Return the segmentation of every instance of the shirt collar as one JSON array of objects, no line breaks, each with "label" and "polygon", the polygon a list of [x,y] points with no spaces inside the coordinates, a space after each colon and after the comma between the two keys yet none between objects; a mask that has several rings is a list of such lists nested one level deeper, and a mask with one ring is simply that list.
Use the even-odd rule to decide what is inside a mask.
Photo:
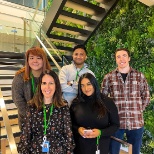
[{"label": "shirt collar", "polygon": [[[84,67],[82,68],[88,68],[88,66],[85,62],[84,64]],[[74,61],[72,61],[72,63],[76,69],[75,63],[74,65]]]},{"label": "shirt collar", "polygon": [[[131,67],[130,68],[129,74],[130,72],[134,72],[136,70]],[[114,72],[119,73],[120,73],[118,70],[118,66],[114,71]]]}]

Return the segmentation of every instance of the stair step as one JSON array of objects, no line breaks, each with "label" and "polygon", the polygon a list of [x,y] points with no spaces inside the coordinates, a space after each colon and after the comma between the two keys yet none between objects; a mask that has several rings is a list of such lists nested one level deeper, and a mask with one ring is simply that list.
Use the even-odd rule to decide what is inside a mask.
[{"label": "stair step", "polygon": [[5,70],[1,70],[0,68],[0,75],[14,75],[15,74],[17,70],[8,70],[10,71],[3,69]]},{"label": "stair step", "polygon": [[6,75],[7,76],[2,75],[4,76],[0,75],[0,78],[1,80],[6,79],[13,79],[14,77],[14,75],[10,76]]},{"label": "stair step", "polygon": [[4,51],[0,51],[0,58],[5,58],[18,59],[24,59],[25,56],[24,53],[20,53],[10,52]]},{"label": "stair step", "polygon": [[[7,138],[5,142],[6,152],[6,154],[11,154],[11,151],[10,151],[8,139]],[[15,143],[18,144],[20,140],[20,137],[15,137]],[[2,140],[4,140],[6,138],[2,138],[1,140],[1,144],[0,145],[2,145]],[[3,146],[2,148],[4,148]],[[2,152],[2,154],[3,154],[3,153]]]},{"label": "stair step", "polygon": [[[61,15],[62,15],[64,16],[59,18],[62,20],[67,20],[67,22],[70,17],[70,21],[68,22],[72,22],[77,24],[81,23],[80,24],[82,23],[82,25],[94,25],[98,22],[97,21],[88,17],[82,16],[77,14],[71,13],[73,12],[68,12],[64,10],[62,10]],[[67,18],[67,19],[64,18],[68,17]]]},{"label": "stair step", "polygon": [[4,91],[11,90],[12,85],[5,87],[1,87],[1,91]]},{"label": "stair step", "polygon": [[62,30],[65,34],[65,30],[67,34],[68,33],[71,34],[78,33],[78,35],[82,34],[83,35],[87,35],[92,32],[89,31],[84,29],[79,28],[66,25],[58,23],[57,23],[53,26],[59,29],[63,29]]},{"label": "stair step", "polygon": [[77,44],[83,44],[84,42],[84,40],[81,40],[77,39],[64,36],[60,36],[51,34],[47,35],[52,39],[50,40],[56,41],[57,39],[60,43],[60,41],[63,42],[70,42],[68,43],[73,42]]},{"label": "stair step", "polygon": [[[11,126],[14,137],[16,137],[20,135],[21,133],[18,125],[14,125],[12,126]],[[7,135],[5,127],[2,127],[1,130],[1,134],[0,138],[7,138]]]},{"label": "stair step", "polygon": [[8,100],[9,102],[12,100],[12,96],[6,96],[2,98],[5,99],[3,100],[7,102]]},{"label": "stair step", "polygon": [[7,96],[11,96],[12,95],[12,91],[2,91],[2,93],[3,97]]},{"label": "stair step", "polygon": [[2,66],[4,67],[0,67],[1,70],[10,70],[8,71],[12,70],[16,71],[20,69],[22,67],[18,67],[14,66],[15,67],[11,66]]},{"label": "stair step", "polygon": [[11,99],[6,100],[5,98],[7,97],[4,97],[5,104],[7,105],[8,104],[12,104],[13,102],[13,100]]},{"label": "stair step", "polygon": [[11,85],[13,80],[14,79],[2,79],[4,80],[0,80],[0,84],[1,86],[4,85]]},{"label": "stair step", "polygon": [[9,65],[13,65],[17,64],[15,65],[20,64],[22,66],[23,63],[24,65],[25,61],[24,59],[16,59],[4,58],[0,58],[0,64]]},{"label": "stair step", "polygon": [[[18,110],[17,109],[13,109],[11,110],[7,110],[7,112],[10,120],[11,119],[19,117],[17,116],[18,114]],[[0,112],[0,121],[3,119],[2,116],[1,110]]]},{"label": "stair step", "polygon": [[58,47],[59,50],[70,51],[72,54],[73,52],[73,48],[71,47],[59,46],[61,45],[55,45],[57,49]]},{"label": "stair step", "polygon": [[[11,126],[14,125],[18,125],[18,118],[14,118],[16,119],[9,119],[10,124]],[[4,127],[5,125],[3,121],[1,121],[1,123],[0,127]]]},{"label": "stair step", "polygon": [[105,12],[105,9],[96,5],[90,3],[82,0],[70,0],[72,1],[67,1],[65,5],[65,6],[73,9],[76,10],[87,13],[87,14],[94,15],[101,14]]},{"label": "stair step", "polygon": [[[5,101],[6,109],[8,110],[17,109],[16,105],[14,104],[16,103],[11,102],[7,104],[6,103]],[[10,101],[12,101],[11,99]],[[1,107],[0,109],[1,111]]]},{"label": "stair step", "polygon": [[6,109],[8,110],[17,109],[16,105],[13,103],[9,103],[11,104],[6,104]]}]

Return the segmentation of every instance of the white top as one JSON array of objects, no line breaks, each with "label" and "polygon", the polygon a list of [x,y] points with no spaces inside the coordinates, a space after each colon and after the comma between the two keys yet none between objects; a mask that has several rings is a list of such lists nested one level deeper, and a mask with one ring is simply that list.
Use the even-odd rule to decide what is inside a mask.
[{"label": "white top", "polygon": [[[77,96],[78,90],[78,82],[81,75],[85,73],[90,73],[95,76],[93,72],[87,68],[87,64],[84,63],[84,67],[82,69],[76,68],[74,63],[67,65],[62,67],[62,68],[59,73],[60,84],[61,84],[63,94],[63,98],[67,101],[69,106],[70,106],[73,99]],[[71,82],[72,84],[72,86],[68,85],[67,82]],[[77,76],[77,70],[79,75]],[[77,78],[77,81],[76,79]]]}]

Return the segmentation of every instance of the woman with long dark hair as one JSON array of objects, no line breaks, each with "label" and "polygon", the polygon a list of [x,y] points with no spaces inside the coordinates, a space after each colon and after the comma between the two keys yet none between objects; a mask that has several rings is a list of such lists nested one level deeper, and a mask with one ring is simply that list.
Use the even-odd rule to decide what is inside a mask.
[{"label": "woman with long dark hair", "polygon": [[18,146],[18,152],[22,154],[37,154],[35,153],[41,154],[45,153],[54,154],[71,154],[73,151],[74,147],[74,143],[73,136],[71,128],[71,120],[70,115],[69,108],[67,104],[62,98],[62,93],[60,84],[59,79],[57,75],[54,71],[48,70],[45,71],[45,72],[41,74],[40,79],[40,80],[37,91],[34,96],[33,99],[28,102],[25,119],[24,120],[24,124],[22,132]]},{"label": "woman with long dark hair", "polygon": [[80,78],[78,86],[78,94],[76,98],[74,99],[70,108],[72,123],[73,132],[76,146],[74,150],[74,154],[108,154],[109,151],[110,137],[119,127],[119,121],[118,112],[113,100],[101,94],[96,78],[91,74],[89,73],[84,73]]}]

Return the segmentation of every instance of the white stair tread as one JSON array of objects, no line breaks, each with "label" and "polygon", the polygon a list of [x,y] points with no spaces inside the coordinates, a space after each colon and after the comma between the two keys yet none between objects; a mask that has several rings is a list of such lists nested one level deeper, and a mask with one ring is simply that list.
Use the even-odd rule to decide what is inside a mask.
[{"label": "white stair tread", "polygon": [[13,103],[9,104],[6,104],[6,109],[16,109],[17,108],[15,104]]},{"label": "white stair tread", "polygon": [[0,85],[0,88],[5,87],[12,87],[12,85],[10,84],[6,84],[4,85]]},{"label": "white stair tread", "polygon": [[4,80],[1,80],[0,83],[2,85],[7,85],[5,84],[9,85],[7,84],[12,84],[13,79],[8,79]]},{"label": "white stair tread", "polygon": [[2,91],[2,93],[3,97],[7,96],[11,96],[12,95],[12,91],[10,90],[6,91]]}]

